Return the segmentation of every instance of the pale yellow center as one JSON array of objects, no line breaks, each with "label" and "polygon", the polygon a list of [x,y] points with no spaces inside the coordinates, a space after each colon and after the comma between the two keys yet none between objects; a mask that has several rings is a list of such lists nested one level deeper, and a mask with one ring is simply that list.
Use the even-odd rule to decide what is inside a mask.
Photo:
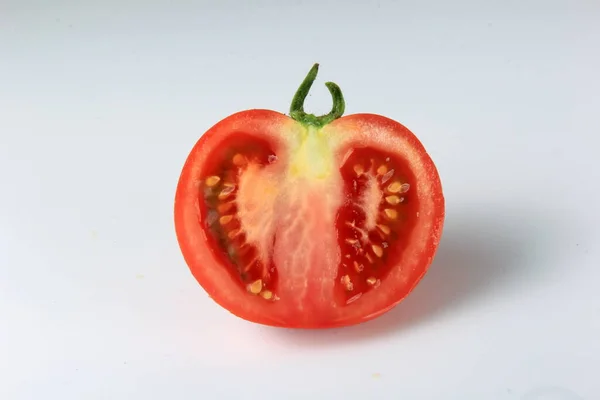
[{"label": "pale yellow center", "polygon": [[314,127],[309,127],[303,129],[297,137],[293,146],[291,153],[290,165],[290,176],[298,178],[305,178],[311,180],[320,180],[325,179],[330,176],[335,169],[335,165],[332,147],[333,143],[331,137]]}]

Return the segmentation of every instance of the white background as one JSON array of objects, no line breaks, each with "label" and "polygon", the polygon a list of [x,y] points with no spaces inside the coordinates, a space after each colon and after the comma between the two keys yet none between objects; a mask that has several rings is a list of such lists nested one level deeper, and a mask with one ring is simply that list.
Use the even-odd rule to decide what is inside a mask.
[{"label": "white background", "polygon": [[[0,12],[0,400],[49,399],[309,399],[592,400],[600,398],[600,161],[600,4],[596,1],[304,1],[32,1],[2,0]],[[439,168],[447,201],[447,221],[439,253],[428,275],[408,299],[387,315],[361,326],[329,331],[284,331],[240,321],[213,303],[192,278],[179,252],[172,223],[173,198],[181,166],[198,136],[223,117],[246,108],[267,108],[287,112],[292,95],[314,61],[321,63],[321,72],[306,105],[308,112],[327,113],[331,99],[323,83],[331,79],[339,84],[347,97],[347,113],[379,112],[405,124],[419,136]]]}]

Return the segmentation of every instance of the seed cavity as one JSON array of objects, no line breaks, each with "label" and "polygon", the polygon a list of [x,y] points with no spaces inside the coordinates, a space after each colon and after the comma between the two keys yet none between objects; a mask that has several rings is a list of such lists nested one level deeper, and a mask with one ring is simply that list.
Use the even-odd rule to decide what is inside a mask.
[{"label": "seed cavity", "polygon": [[[240,180],[245,169],[250,165],[256,164],[257,168],[277,162],[277,157],[271,152],[266,152],[259,148],[248,153],[235,149],[238,144],[234,144],[228,155],[223,159],[217,169],[211,171],[201,176],[197,183],[199,191],[208,210],[202,222],[218,242],[224,256],[229,258],[243,291],[245,288],[248,294],[256,295],[270,301],[277,299],[276,289],[270,285],[277,274],[275,267],[269,262],[262,260],[261,248],[246,237],[247,233],[241,225],[238,212],[238,192]],[[352,257],[348,262],[348,266],[352,265]],[[347,248],[348,253],[353,253],[352,249]]]},{"label": "seed cavity", "polygon": [[206,178],[205,182],[206,186],[210,187],[214,187],[221,179],[219,176],[211,176],[207,178]]},{"label": "seed cavity", "polygon": [[406,216],[416,205],[410,203],[410,194],[406,194],[410,189],[411,175],[402,168],[402,160],[396,160],[381,154],[379,150],[365,149],[352,152],[344,162],[344,166],[341,172],[348,182],[345,188],[348,198],[341,212],[336,218],[336,226],[339,231],[338,242],[342,245],[339,263],[338,287],[344,294],[347,304],[356,301],[360,296],[381,285],[380,274],[385,274],[388,267],[381,262],[395,254],[391,249],[400,243]]},{"label": "seed cavity", "polygon": [[262,289],[263,284],[262,279],[259,279],[251,283],[247,286],[247,289],[250,293],[255,294],[255,295],[260,293]]},{"label": "seed cavity", "polygon": [[349,275],[343,275],[341,278],[341,282],[344,286],[348,292],[353,290],[353,283],[352,283],[350,278]]},{"label": "seed cavity", "polygon": [[396,210],[388,208],[384,209],[384,211],[387,218],[394,220],[398,217],[398,213]]}]

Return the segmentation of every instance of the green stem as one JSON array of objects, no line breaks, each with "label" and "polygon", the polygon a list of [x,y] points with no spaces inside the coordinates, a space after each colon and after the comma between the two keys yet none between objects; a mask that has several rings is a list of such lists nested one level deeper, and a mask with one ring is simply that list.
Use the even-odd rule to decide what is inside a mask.
[{"label": "green stem", "polygon": [[340,87],[336,84],[332,82],[326,82],[325,84],[332,96],[333,104],[331,112],[325,115],[320,116],[316,116],[312,114],[307,114],[304,110],[304,103],[310,89],[317,76],[319,64],[315,63],[299,87],[293,98],[290,108],[290,116],[295,120],[305,125],[312,125],[320,128],[339,118],[343,115],[345,108],[345,102]]}]

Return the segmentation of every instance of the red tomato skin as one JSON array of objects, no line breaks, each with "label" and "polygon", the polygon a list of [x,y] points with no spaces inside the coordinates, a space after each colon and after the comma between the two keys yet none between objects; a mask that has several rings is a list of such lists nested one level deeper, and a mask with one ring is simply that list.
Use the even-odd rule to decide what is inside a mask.
[{"label": "red tomato skin", "polygon": [[277,304],[267,304],[258,296],[250,296],[242,286],[234,283],[232,275],[219,264],[205,231],[200,227],[198,216],[198,182],[207,167],[205,163],[211,152],[232,132],[242,130],[246,133],[269,140],[275,149],[281,145],[276,138],[281,129],[288,129],[298,123],[286,115],[275,111],[260,109],[253,109],[232,114],[217,123],[198,139],[189,154],[182,169],[176,191],[174,209],[174,221],[177,240],[184,259],[195,279],[215,302],[234,315],[250,322],[276,327],[304,329],[323,329],[350,326],[370,321],[391,310],[410,294],[428,270],[437,250],[442,234],[445,216],[445,201],[438,171],[419,139],[403,125],[389,118],[374,114],[356,114],[344,116],[332,122],[329,126],[350,131],[357,130],[364,126],[377,126],[387,129],[411,145],[421,159],[422,171],[418,179],[426,179],[431,187],[431,226],[427,232],[426,244],[415,267],[418,273],[410,282],[392,287],[371,297],[372,301],[362,301],[358,304],[339,309],[334,318],[321,319],[317,316],[299,316]]}]

